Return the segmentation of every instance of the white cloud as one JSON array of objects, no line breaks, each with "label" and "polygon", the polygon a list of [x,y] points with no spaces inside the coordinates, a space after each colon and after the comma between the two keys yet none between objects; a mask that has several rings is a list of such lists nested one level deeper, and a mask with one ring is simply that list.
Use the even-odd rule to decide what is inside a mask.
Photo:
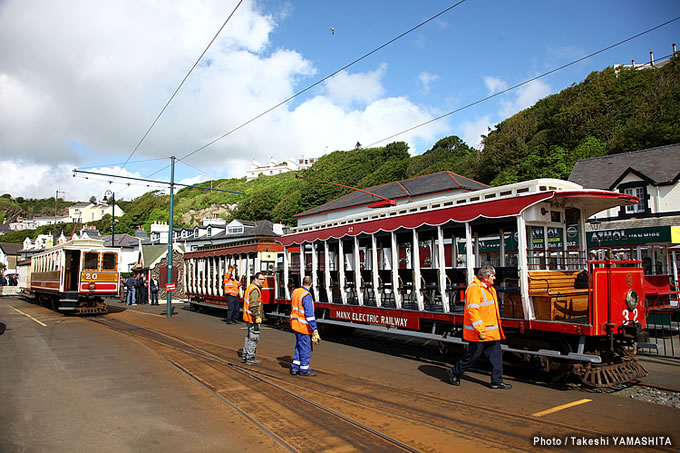
[{"label": "white cloud", "polygon": [[[180,1],[124,0],[103,3],[74,0],[67,6],[51,0],[0,0],[0,168],[6,177],[0,179],[0,192],[25,197],[50,197],[57,190],[66,190],[70,200],[86,200],[106,189],[109,184],[71,177],[71,168],[98,165],[102,173],[118,173],[113,163],[125,160],[237,1],[211,0]],[[256,2],[244,2],[131,160],[160,159],[173,155],[180,159],[287,98],[313,81],[318,72],[314,63],[295,50],[274,45],[269,39],[277,26],[292,11],[289,3],[280,7],[280,11],[264,14]],[[251,159],[266,161],[272,156],[283,161],[289,156],[320,156],[325,150],[352,149],[357,140],[366,145],[430,119],[438,113],[400,97],[386,97],[383,81],[388,69],[384,64],[369,72],[338,74],[312,96],[281,107],[187,158],[187,163],[221,177],[243,177]],[[389,140],[433,141],[450,130],[443,120]],[[157,187],[117,185],[111,187],[126,198]],[[123,174],[145,177],[160,165],[151,169],[128,165]],[[189,179],[193,173],[180,175]]]},{"label": "white cloud", "polygon": [[513,91],[514,99],[509,100],[503,99],[501,101],[501,108],[499,113],[503,119],[513,115],[518,112],[532,106],[539,100],[551,94],[552,90],[550,86],[540,80],[535,80]]},{"label": "white cloud", "polygon": [[381,80],[387,69],[387,64],[381,64],[375,71],[351,74],[346,71],[342,71],[327,81],[326,86],[328,95],[331,100],[345,106],[355,103],[366,104],[371,102],[383,95],[385,90],[382,85]]},{"label": "white cloud", "polygon": [[500,78],[491,76],[484,76],[484,83],[488,91],[489,95],[502,91],[508,88],[507,82]]},{"label": "white cloud", "polygon": [[421,85],[421,90],[425,93],[429,93],[431,84],[439,79],[439,75],[425,72],[421,72],[418,77],[418,79]]},{"label": "white cloud", "polygon": [[471,121],[467,121],[462,124],[463,134],[462,138],[464,142],[471,146],[479,149],[483,135],[488,135],[488,129],[491,125],[490,116],[486,115]]}]

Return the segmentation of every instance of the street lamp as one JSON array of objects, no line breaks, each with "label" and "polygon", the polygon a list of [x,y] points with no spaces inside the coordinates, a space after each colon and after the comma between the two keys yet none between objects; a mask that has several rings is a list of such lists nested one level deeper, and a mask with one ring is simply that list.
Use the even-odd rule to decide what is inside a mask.
[{"label": "street lamp", "polygon": [[59,193],[63,193],[62,194],[64,197],[66,192],[57,190],[55,194],[55,209],[53,231],[53,238],[52,245],[56,247],[56,240],[57,242],[56,233],[57,216],[58,206],[58,201]]},{"label": "street lamp", "polygon": [[115,193],[109,190],[106,190],[105,195],[102,201],[108,201],[109,197],[110,197],[112,208],[112,221],[111,230],[112,236],[111,247],[115,247]]}]

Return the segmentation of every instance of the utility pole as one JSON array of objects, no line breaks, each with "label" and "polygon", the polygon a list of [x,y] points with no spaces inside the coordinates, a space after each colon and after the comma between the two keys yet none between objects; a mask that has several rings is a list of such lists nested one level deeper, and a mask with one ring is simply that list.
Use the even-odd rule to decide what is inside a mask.
[{"label": "utility pole", "polygon": [[[167,281],[168,285],[173,283],[173,268],[172,264],[173,260],[173,238],[174,228],[173,224],[174,208],[174,176],[175,156],[171,156],[170,194],[169,209],[169,220],[168,243],[168,255],[167,262],[168,264],[167,268],[168,272]],[[166,314],[167,318],[171,318],[172,314],[172,291],[166,289],[167,305],[167,312]]]},{"label": "utility pole", "polygon": [[111,247],[115,247],[115,193],[109,190],[106,190],[105,195],[103,201],[108,201],[108,197],[110,197],[112,205],[112,219],[111,230],[112,236]]}]

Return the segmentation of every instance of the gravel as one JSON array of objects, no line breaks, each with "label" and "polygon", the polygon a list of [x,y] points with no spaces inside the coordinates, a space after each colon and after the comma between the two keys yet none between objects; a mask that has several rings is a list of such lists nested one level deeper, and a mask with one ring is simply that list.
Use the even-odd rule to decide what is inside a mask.
[{"label": "gravel", "polygon": [[632,386],[616,392],[617,395],[625,397],[632,398],[653,403],[678,408],[680,408],[680,392],[676,392],[643,386]]}]

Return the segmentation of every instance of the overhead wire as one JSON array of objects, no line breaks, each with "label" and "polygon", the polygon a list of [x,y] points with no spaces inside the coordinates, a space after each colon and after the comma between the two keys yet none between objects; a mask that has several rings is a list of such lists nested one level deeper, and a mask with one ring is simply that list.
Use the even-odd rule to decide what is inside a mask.
[{"label": "overhead wire", "polygon": [[[259,114],[211,141],[184,156],[177,160],[182,161],[206,148],[223,139],[267,114],[310,90],[336,75],[400,39],[416,30],[465,2],[467,0],[461,0],[414,26],[402,33],[356,59],[337,70],[301,90]],[[147,176],[151,176],[163,170],[168,167],[165,167]]]},{"label": "overhead wire", "polygon": [[366,147],[371,147],[398,136],[429,124],[491,99],[523,86],[580,62],[623,44],[653,31],[667,25],[680,19],[680,16],[670,20],[608,46],[546,72],[531,78],[495,93],[434,118],[398,132],[382,139],[365,146]]},{"label": "overhead wire", "polygon": [[170,104],[184,84],[190,75],[197,66],[212,45],[243,2],[243,0],[239,0],[239,1],[221,26],[193,65],[184,77],[180,83],[144,134],[132,151],[119,171],[119,174],[125,167],[129,161],[137,151]]}]

